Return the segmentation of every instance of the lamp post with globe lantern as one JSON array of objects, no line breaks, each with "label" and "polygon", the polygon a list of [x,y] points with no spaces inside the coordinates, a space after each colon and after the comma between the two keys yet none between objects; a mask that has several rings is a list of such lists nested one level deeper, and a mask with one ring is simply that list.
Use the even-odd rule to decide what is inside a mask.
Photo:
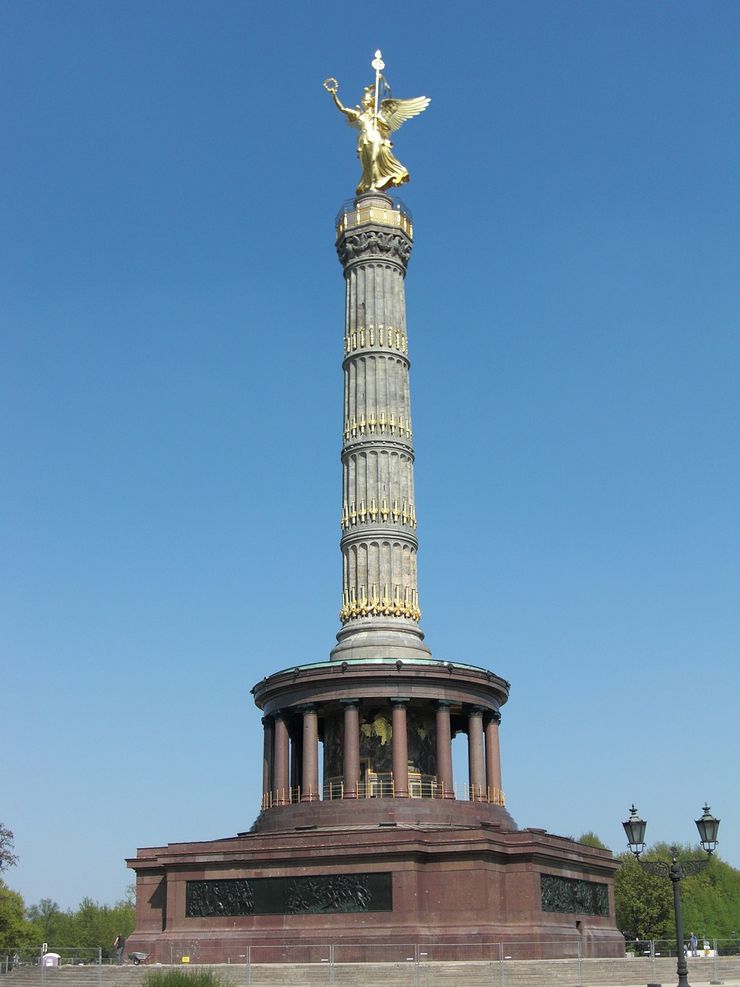
[{"label": "lamp post with globe lantern", "polygon": [[633,802],[628,820],[622,824],[627,836],[629,848],[643,868],[649,873],[669,877],[673,884],[673,890],[677,948],[677,961],[678,987],[690,987],[688,980],[688,967],[684,947],[684,938],[680,883],[682,878],[699,872],[706,866],[718,843],[717,836],[720,820],[711,815],[709,806],[705,803],[702,816],[695,822],[699,832],[701,845],[708,855],[705,859],[683,861],[679,864],[677,849],[673,847],[673,859],[671,864],[665,861],[644,861],[639,859],[646,846],[644,840],[647,823],[638,816],[636,808]]}]

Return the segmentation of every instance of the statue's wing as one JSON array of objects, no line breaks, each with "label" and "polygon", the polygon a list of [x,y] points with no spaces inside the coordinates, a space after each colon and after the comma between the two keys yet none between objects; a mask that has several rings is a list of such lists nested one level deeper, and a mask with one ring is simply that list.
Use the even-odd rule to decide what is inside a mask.
[{"label": "statue's wing", "polygon": [[389,98],[383,99],[380,105],[380,110],[391,132],[396,130],[407,120],[423,112],[431,102],[430,98],[424,96],[408,99],[399,99]]}]

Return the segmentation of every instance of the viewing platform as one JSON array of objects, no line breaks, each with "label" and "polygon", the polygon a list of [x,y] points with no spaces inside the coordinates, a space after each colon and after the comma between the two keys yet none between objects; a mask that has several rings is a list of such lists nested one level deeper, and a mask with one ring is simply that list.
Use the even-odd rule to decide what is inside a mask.
[{"label": "viewing platform", "polygon": [[[335,222],[337,238],[350,229],[371,224],[378,224],[399,229],[413,240],[413,221],[411,212],[401,200],[396,198],[392,198],[392,206],[385,205],[380,202],[381,194],[365,193],[366,198],[363,202],[363,196],[346,200],[337,214]],[[386,195],[382,195],[382,199],[391,198]]]}]

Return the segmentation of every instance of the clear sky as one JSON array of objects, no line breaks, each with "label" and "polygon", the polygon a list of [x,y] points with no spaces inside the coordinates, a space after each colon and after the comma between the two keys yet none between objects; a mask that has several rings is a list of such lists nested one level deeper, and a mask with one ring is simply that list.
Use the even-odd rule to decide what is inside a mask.
[{"label": "clear sky", "polygon": [[333,247],[335,213],[359,179],[354,139],[320,83],[336,75],[346,102],[358,101],[375,47],[381,47],[395,96],[430,95],[431,108],[396,134],[396,151],[413,175],[402,196],[414,214],[416,242],[407,280],[423,623],[434,656],[487,666],[513,683],[502,724],[503,777],[510,811],[519,824],[575,836],[591,829],[618,851],[632,799],[648,822],[648,840],[691,841],[704,799],[722,820],[719,852],[740,867],[738,467],[740,4],[733,2],[476,2],[375,5],[168,0],[6,0],[0,7],[0,98],[2,105],[0,297],[1,820],[15,832],[20,864],[6,876],[29,904],[47,896],[71,908],[85,895],[112,903],[132,880],[122,861],[140,846],[228,836],[252,825],[260,798],[261,723],[248,690],[262,677],[289,665],[327,659],[338,626],[343,280]]}]

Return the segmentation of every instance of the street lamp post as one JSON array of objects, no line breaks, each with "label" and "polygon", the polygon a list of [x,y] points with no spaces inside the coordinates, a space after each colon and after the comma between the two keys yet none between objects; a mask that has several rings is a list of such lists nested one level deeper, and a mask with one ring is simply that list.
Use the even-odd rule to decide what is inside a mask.
[{"label": "street lamp post", "polygon": [[636,806],[632,804],[630,817],[622,824],[627,836],[629,848],[643,868],[649,873],[669,877],[673,885],[674,908],[677,946],[677,961],[678,987],[690,987],[688,980],[688,967],[684,947],[684,938],[680,883],[682,878],[697,873],[708,865],[710,857],[718,845],[717,836],[720,820],[712,816],[708,805],[705,803],[702,816],[695,822],[700,836],[701,845],[708,855],[707,858],[679,863],[676,849],[674,848],[672,864],[662,861],[640,861],[640,855],[645,849],[644,839],[647,823],[638,816]]}]

